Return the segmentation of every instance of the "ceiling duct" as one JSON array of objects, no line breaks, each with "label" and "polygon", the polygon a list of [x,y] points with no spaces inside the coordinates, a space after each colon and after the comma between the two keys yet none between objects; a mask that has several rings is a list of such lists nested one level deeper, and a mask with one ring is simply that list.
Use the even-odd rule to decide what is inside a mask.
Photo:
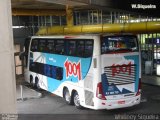
[{"label": "ceiling duct", "polygon": [[62,26],[44,27],[40,28],[38,32],[37,31],[37,35],[47,35],[64,34],[78,34],[95,33],[138,33],[136,34],[145,33],[153,33],[160,32],[160,22],[156,21],[158,22],[145,22],[135,23],[131,23],[121,24],[123,23],[115,24],[107,24],[93,25],[89,25],[71,26]]}]

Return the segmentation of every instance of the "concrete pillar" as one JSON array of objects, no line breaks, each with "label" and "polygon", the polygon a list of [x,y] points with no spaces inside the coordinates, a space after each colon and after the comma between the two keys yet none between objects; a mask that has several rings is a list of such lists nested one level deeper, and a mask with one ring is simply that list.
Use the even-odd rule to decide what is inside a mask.
[{"label": "concrete pillar", "polygon": [[14,58],[13,39],[12,24],[11,5],[11,0],[0,0],[0,39],[0,114],[4,114],[2,113],[9,114],[15,114],[17,113],[16,106],[16,88],[15,75],[14,62]]},{"label": "concrete pillar", "polygon": [[73,26],[74,25],[73,16],[73,8],[72,7],[67,5],[66,8],[66,20],[68,28],[69,26]]}]

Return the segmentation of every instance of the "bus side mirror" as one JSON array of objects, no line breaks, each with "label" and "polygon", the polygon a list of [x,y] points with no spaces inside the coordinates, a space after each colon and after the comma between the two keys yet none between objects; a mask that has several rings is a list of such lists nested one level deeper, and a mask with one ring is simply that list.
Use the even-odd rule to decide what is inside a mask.
[{"label": "bus side mirror", "polygon": [[25,52],[20,52],[19,54],[19,58],[20,60],[24,60],[25,54]]}]

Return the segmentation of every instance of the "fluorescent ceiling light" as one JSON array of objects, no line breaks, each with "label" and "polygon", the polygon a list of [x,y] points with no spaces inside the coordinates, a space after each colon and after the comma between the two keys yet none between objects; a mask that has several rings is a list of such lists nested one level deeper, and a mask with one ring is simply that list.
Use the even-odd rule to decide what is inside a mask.
[{"label": "fluorescent ceiling light", "polygon": [[25,28],[25,26],[12,26],[12,28]]}]

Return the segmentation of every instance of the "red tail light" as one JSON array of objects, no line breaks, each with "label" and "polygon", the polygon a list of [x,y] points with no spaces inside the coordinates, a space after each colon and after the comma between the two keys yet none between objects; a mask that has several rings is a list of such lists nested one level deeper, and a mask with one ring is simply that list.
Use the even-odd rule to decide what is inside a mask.
[{"label": "red tail light", "polygon": [[102,83],[101,82],[97,84],[97,86],[96,97],[103,100],[107,100],[106,99],[103,93],[102,88]]},{"label": "red tail light", "polygon": [[141,79],[139,79],[138,89],[138,93],[137,91],[136,96],[140,95],[141,93]]}]

